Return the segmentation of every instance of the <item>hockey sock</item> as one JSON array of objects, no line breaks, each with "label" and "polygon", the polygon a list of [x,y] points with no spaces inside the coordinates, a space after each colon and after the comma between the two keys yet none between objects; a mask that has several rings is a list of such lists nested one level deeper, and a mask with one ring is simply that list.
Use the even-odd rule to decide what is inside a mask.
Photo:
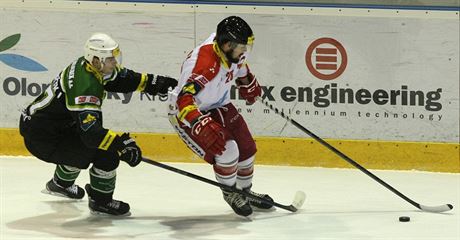
[{"label": "hockey sock", "polygon": [[116,178],[116,170],[108,171],[108,172],[92,167],[90,170],[90,183],[92,191],[90,195],[95,201],[99,202],[107,202],[112,200],[112,196],[115,188]]},{"label": "hockey sock", "polygon": [[53,178],[54,181],[59,185],[65,188],[69,187],[73,185],[77,177],[79,176],[80,170],[79,168],[63,165],[57,165],[55,171]]},{"label": "hockey sock", "polygon": [[225,146],[226,150],[222,154],[215,157],[215,163],[213,166],[215,174],[216,180],[220,183],[230,186],[234,185],[236,181],[236,175],[238,159],[239,154],[237,144],[234,140],[227,141]]},{"label": "hockey sock", "polygon": [[235,165],[231,165],[223,166],[222,165],[217,163],[213,166],[215,174],[215,176],[218,182],[229,186],[233,186],[235,184],[236,180],[236,172],[237,168],[236,166],[236,162],[235,160]]},{"label": "hockey sock", "polygon": [[254,169],[253,166],[254,160],[254,156],[253,156],[243,161],[239,162],[238,163],[238,167],[236,183],[238,188],[241,189],[250,187],[252,184],[253,173]]}]

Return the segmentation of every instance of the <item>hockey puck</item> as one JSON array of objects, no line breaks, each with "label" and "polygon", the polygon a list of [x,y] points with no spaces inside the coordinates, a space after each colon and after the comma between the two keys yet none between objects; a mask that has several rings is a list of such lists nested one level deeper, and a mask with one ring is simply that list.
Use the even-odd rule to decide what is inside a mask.
[{"label": "hockey puck", "polygon": [[406,216],[401,216],[400,218],[399,216],[399,221],[402,222],[409,222],[410,221],[410,217]]}]

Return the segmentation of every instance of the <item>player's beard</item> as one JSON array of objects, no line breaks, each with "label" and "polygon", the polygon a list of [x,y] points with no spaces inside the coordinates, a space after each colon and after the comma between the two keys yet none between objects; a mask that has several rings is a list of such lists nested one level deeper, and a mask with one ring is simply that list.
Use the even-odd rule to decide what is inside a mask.
[{"label": "player's beard", "polygon": [[237,64],[239,62],[240,58],[238,57],[239,58],[234,58],[232,57],[233,55],[234,50],[232,49],[228,50],[230,51],[225,52],[225,55],[229,62]]}]

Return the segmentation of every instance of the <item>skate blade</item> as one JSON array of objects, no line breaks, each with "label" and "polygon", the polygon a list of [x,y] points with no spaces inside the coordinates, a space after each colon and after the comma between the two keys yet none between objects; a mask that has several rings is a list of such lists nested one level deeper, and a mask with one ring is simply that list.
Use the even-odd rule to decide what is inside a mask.
[{"label": "skate blade", "polygon": [[129,210],[127,213],[120,215],[114,215],[102,212],[91,210],[90,211],[91,215],[99,217],[110,218],[122,218],[131,216],[131,212]]},{"label": "skate blade", "polygon": [[246,216],[235,214],[237,218],[248,222],[252,222],[254,218],[254,213],[251,214],[247,216]]},{"label": "skate blade", "polygon": [[72,200],[77,201],[83,200],[81,199],[71,198],[63,194],[58,193],[50,191],[46,189],[44,189],[40,192],[42,193],[50,195],[59,197],[64,198],[68,200]]},{"label": "skate blade", "polygon": [[276,210],[276,209],[273,205],[272,207],[267,209],[261,208],[259,208],[255,206],[251,205],[251,209],[252,207],[253,211],[258,212],[272,212]]}]

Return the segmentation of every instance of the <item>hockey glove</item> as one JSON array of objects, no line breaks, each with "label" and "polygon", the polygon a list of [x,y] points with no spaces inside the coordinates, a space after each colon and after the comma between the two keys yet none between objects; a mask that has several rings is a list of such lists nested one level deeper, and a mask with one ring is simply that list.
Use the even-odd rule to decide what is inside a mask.
[{"label": "hockey glove", "polygon": [[198,121],[193,124],[192,129],[192,136],[196,137],[197,141],[202,148],[208,153],[214,155],[222,155],[222,153],[225,149],[225,135],[222,126],[218,123],[214,121],[211,117],[204,115],[199,118]]},{"label": "hockey glove", "polygon": [[169,88],[173,89],[177,86],[178,82],[176,79],[170,77],[157,75],[149,74],[146,76],[148,77],[146,85],[143,91],[154,96],[157,95],[162,96],[166,96],[168,92]]},{"label": "hockey glove", "polygon": [[239,85],[238,87],[239,93],[242,98],[246,100],[246,102],[250,105],[254,104],[257,98],[261,96],[261,88],[255,77],[256,76],[251,76],[252,80],[249,84],[245,85]]},{"label": "hockey glove", "polygon": [[113,143],[115,148],[120,155],[120,160],[124,161],[130,165],[131,167],[135,167],[136,166],[141,162],[142,158],[142,154],[141,150],[137,145],[134,139],[129,136],[129,133],[125,133],[120,136],[118,136],[115,138]]}]

